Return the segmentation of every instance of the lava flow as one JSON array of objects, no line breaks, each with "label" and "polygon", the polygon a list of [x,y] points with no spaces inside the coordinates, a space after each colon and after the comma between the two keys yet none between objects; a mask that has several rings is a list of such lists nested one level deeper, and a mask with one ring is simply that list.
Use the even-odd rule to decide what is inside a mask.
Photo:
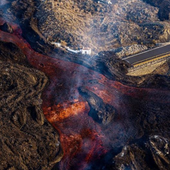
[{"label": "lava flow", "polygon": [[[130,101],[128,97],[133,98],[136,100],[151,102],[158,102],[167,103],[170,96],[170,92],[156,89],[137,88],[124,85],[118,82],[110,80],[104,76],[83,66],[71,62],[65,61],[40,54],[31,49],[29,45],[20,35],[15,32],[12,34],[0,31],[0,40],[6,42],[11,42],[17,45],[27,57],[27,58],[31,65],[45,73],[49,79],[49,84],[44,91],[42,97],[43,101],[43,105],[42,105],[44,113],[47,119],[58,131],[60,135],[60,139],[64,155],[63,159],[61,161],[59,166],[61,170],[70,170],[68,169],[81,170],[85,169],[90,165],[92,161],[99,159],[111,149],[117,146],[121,146],[132,138],[140,136],[138,130],[131,121],[128,115],[130,114],[133,107],[133,102]],[[113,121],[111,121],[109,125],[105,126],[97,122],[91,117],[88,114],[91,108],[88,102],[83,98],[78,89],[82,86],[102,99],[103,103],[111,105],[116,109],[117,115]],[[164,96],[163,97],[160,102],[160,96]]]}]

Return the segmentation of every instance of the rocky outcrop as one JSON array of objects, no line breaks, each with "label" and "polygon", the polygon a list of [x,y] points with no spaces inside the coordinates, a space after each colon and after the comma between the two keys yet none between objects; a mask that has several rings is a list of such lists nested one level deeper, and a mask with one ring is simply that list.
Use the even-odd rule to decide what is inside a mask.
[{"label": "rocky outcrop", "polygon": [[135,45],[124,47],[119,48],[115,50],[114,49],[115,54],[120,58],[121,58],[131,55],[144,51],[148,49],[148,47],[143,45],[133,44]]},{"label": "rocky outcrop", "polygon": [[62,151],[60,147],[59,137],[57,133],[53,128],[46,120],[42,111],[41,106],[42,105],[41,94],[48,81],[47,77],[41,72],[30,67],[30,66],[27,62],[26,58],[20,50],[14,44],[10,43],[6,43],[0,42],[0,87],[0,146],[0,169],[14,169],[12,170],[21,169],[27,170],[40,169],[51,169],[62,157]]},{"label": "rocky outcrop", "polygon": [[82,88],[79,88],[79,91],[83,98],[89,103],[90,109],[89,116],[91,116],[96,122],[101,123],[105,125],[109,124],[112,120],[113,122],[114,115],[115,117],[115,112],[116,112],[114,107],[110,105],[103,102],[103,100],[96,95],[85,88],[84,87],[80,87]]},{"label": "rocky outcrop", "polygon": [[161,20],[169,20],[170,18],[170,2],[167,0],[144,0],[144,2],[146,2],[150,4],[159,8],[159,12],[158,15]]},{"label": "rocky outcrop", "polygon": [[7,32],[12,33],[13,31],[11,27],[8,23],[4,23],[1,27],[0,25],[0,29],[3,31]]},{"label": "rocky outcrop", "polygon": [[140,145],[136,144],[128,145],[123,147],[122,151],[114,157],[113,162],[114,162],[114,166],[111,168],[108,169],[113,170],[120,170],[118,169],[125,170],[139,170],[143,169],[148,170],[169,170],[170,166],[169,144],[169,140],[168,139],[158,135],[152,135],[154,136],[150,136],[149,139],[148,139],[141,141]]},{"label": "rocky outcrop", "polygon": [[[121,169],[122,170],[139,170],[143,169],[147,170],[151,170],[151,167],[148,166],[149,162],[146,164],[145,160],[146,158],[146,153],[143,149],[138,146],[134,144],[129,146],[124,146],[122,150],[119,154],[115,156],[114,160],[115,164],[113,169],[117,170]],[[111,170],[113,168],[109,169]]]}]

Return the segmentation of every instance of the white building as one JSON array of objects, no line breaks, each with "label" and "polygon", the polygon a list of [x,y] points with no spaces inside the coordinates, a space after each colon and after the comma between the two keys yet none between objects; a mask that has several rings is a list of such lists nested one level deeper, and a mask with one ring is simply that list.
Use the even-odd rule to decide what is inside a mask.
[{"label": "white building", "polygon": [[52,42],[50,43],[56,46],[54,47],[57,47],[64,48],[73,53],[78,53],[76,54],[81,53],[85,55],[88,54],[86,55],[91,55],[92,51],[91,48],[87,48],[83,47],[83,49],[78,50],[74,50],[69,47],[65,46],[62,46],[61,43],[56,42]]},{"label": "white building", "polygon": [[108,3],[108,4],[112,4],[113,3],[109,0]]},{"label": "white building", "polygon": [[65,48],[69,51],[73,53],[77,53],[82,52],[80,50],[76,50],[70,49],[70,48],[65,46]]},{"label": "white building", "polygon": [[84,48],[83,46],[83,49],[81,51],[82,54],[86,54],[91,55],[91,51],[92,53],[91,48]]},{"label": "white building", "polygon": [[53,42],[50,43],[54,45],[57,47],[61,47],[61,43]]},{"label": "white building", "polygon": [[111,0],[109,0],[103,1],[105,0],[101,0],[99,1],[98,2],[98,3],[111,4],[112,4]]}]

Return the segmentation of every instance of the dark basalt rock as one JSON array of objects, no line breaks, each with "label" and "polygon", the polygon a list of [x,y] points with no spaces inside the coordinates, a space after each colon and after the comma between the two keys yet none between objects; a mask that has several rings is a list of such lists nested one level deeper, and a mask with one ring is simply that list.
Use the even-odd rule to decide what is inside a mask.
[{"label": "dark basalt rock", "polygon": [[53,165],[61,160],[62,156],[62,151],[60,147],[59,137],[57,133],[53,128],[46,120],[42,111],[41,106],[42,105],[41,94],[48,81],[47,77],[41,72],[30,67],[26,60],[26,58],[18,48],[14,44],[10,43],[6,43],[0,42],[0,110],[0,163],[1,161],[0,168],[1,170],[10,169],[8,170],[22,169],[26,170],[43,169],[51,169]]},{"label": "dark basalt rock", "polygon": [[27,63],[26,57],[22,52],[16,45],[12,43],[8,43],[0,41],[0,60],[5,62],[14,63],[19,63],[19,64],[24,66],[31,67],[28,62]]},{"label": "dark basalt rock", "polygon": [[108,168],[111,170],[154,170],[168,170],[170,169],[170,165],[169,140],[159,135],[154,135],[149,137],[149,139],[144,140],[140,140],[140,142],[135,144],[124,146],[121,152],[114,157],[112,167]]},{"label": "dark basalt rock", "polygon": [[146,153],[145,150],[144,150],[135,144],[128,146],[124,146],[122,150],[119,154],[115,156],[114,161],[114,168],[110,168],[112,169],[119,170],[119,169],[124,170],[151,170],[148,165],[145,161],[146,157]]},{"label": "dark basalt rock", "polygon": [[96,121],[105,125],[109,124],[113,119],[115,115],[115,111],[114,107],[108,104],[105,104],[102,99],[97,96],[97,95],[83,87],[79,88],[79,91],[83,98],[88,102],[91,109],[89,113],[89,117],[90,116]]},{"label": "dark basalt rock", "polygon": [[155,136],[150,136],[149,140],[149,144],[152,155],[154,160],[156,164],[159,168],[161,170],[169,170],[170,168],[170,148],[169,141],[168,139],[158,135],[153,135]]},{"label": "dark basalt rock", "polygon": [[14,32],[13,31],[12,27],[7,23],[4,23],[1,27],[0,25],[0,29],[3,31],[10,33]]}]

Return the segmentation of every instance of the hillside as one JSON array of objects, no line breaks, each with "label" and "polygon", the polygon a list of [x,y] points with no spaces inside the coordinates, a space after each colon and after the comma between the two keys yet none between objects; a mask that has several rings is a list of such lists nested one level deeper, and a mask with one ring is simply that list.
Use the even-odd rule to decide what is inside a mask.
[{"label": "hillside", "polygon": [[[110,50],[118,47],[131,45],[134,44],[144,44],[151,45],[160,42],[164,42],[169,41],[169,22],[165,21],[164,22],[160,21],[158,16],[159,10],[158,8],[150,5],[140,0],[136,0],[124,1],[122,0],[112,1],[112,4],[102,3],[98,3],[94,1],[90,0],[86,1],[80,0],[68,1],[52,0],[48,0],[39,4],[35,15],[38,20],[38,27],[40,31],[47,40],[56,42],[60,41],[64,41],[70,46],[74,48],[85,46],[91,47],[93,51],[97,52]],[[168,37],[167,34],[167,29],[168,31]]]},{"label": "hillside", "polygon": [[[20,20],[22,24],[30,25],[34,31],[36,31],[41,38],[48,42],[62,42],[67,43],[67,45],[75,49],[84,47],[91,47],[93,52],[96,53],[113,49],[124,46],[129,46],[135,44],[143,44],[149,46],[154,46],[155,43],[166,42],[170,40],[170,31],[169,20],[166,16],[164,19],[160,18],[160,13],[162,8],[168,12],[167,4],[161,5],[144,2],[140,0],[131,0],[127,1],[119,0],[112,0],[112,4],[103,3],[99,3],[96,1],[90,0],[86,1],[82,0],[45,0],[46,1],[38,0],[15,0],[12,1],[10,10],[8,9],[10,5],[4,5],[0,12],[2,15],[6,15],[7,19],[16,18]],[[15,15],[12,18],[11,14]]]}]

